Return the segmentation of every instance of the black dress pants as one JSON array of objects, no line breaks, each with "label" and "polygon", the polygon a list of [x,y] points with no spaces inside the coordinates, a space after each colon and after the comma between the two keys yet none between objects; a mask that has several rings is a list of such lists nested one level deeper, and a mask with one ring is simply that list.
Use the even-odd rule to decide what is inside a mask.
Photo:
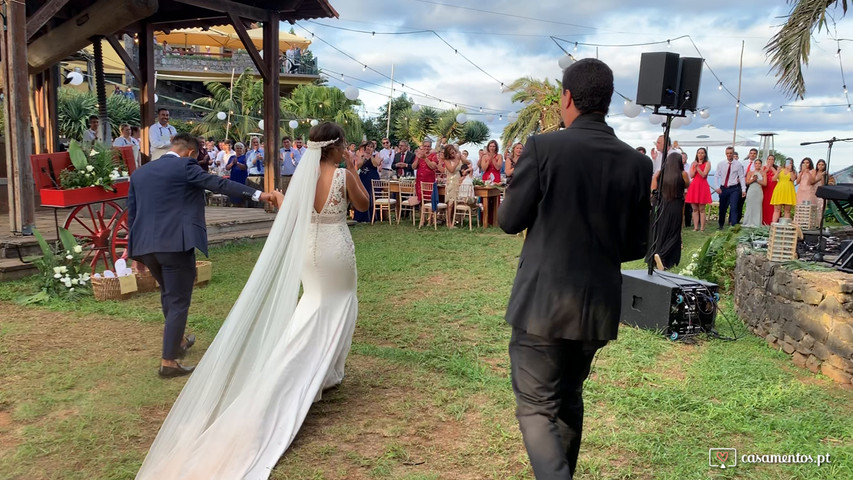
[{"label": "black dress pants", "polygon": [[195,254],[194,249],[186,252],[152,253],[133,258],[146,266],[160,285],[162,310],[165,318],[162,359],[167,360],[173,360],[177,358],[180,350],[180,345],[183,339],[196,275]]},{"label": "black dress pants", "polygon": [[586,341],[544,338],[530,334],[518,328],[513,328],[509,348],[513,389],[516,397],[517,407],[516,413],[527,452],[537,480],[570,480],[574,474],[580,447],[584,412],[582,394],[583,382],[589,376],[591,363],[597,350],[605,345],[607,341],[592,340]]}]

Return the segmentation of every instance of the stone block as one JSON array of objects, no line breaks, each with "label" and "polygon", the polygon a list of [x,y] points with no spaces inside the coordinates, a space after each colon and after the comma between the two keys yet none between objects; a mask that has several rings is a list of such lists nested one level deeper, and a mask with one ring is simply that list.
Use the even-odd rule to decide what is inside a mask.
[{"label": "stone block", "polygon": [[818,307],[820,310],[831,315],[838,315],[842,314],[843,310],[842,305],[838,301],[836,297],[831,295],[826,295],[823,300]]},{"label": "stone block", "polygon": [[794,364],[801,368],[806,368],[806,363],[808,359],[808,356],[798,352],[794,352],[792,358]]},{"label": "stone block", "polygon": [[778,338],[782,338],[784,334],[782,326],[778,323],[775,323],[775,322],[770,325],[769,332],[771,335],[778,339]]},{"label": "stone block", "polygon": [[821,361],[825,361],[831,353],[827,347],[823,343],[816,342],[812,348],[812,352],[814,356]]},{"label": "stone block", "polygon": [[799,342],[798,347],[798,352],[802,348],[810,351],[814,344],[816,339],[810,335],[806,333]]},{"label": "stone block", "polygon": [[853,282],[847,281],[842,281],[840,284],[840,289],[842,293],[848,294],[853,293]]},{"label": "stone block", "polygon": [[774,346],[775,342],[777,341],[777,337],[771,333],[771,334],[766,335],[765,339],[769,345]]},{"label": "stone block", "polygon": [[831,334],[832,337],[841,342],[846,344],[853,345],[853,323],[844,323],[836,322],[835,327],[832,331]]},{"label": "stone block", "polygon": [[807,304],[812,305],[818,305],[824,300],[824,295],[816,288],[808,288],[804,286],[802,289],[802,301]]},{"label": "stone block", "polygon": [[792,354],[795,350],[794,344],[783,342],[782,341],[781,346],[782,351],[786,353],[787,354]]},{"label": "stone block", "polygon": [[818,358],[811,354],[808,358],[806,362],[806,368],[813,373],[818,373],[820,369],[821,362]]},{"label": "stone block", "polygon": [[851,381],[853,381],[853,376],[839,369],[832,366],[827,363],[822,363],[820,369],[820,373],[828,377],[834,381],[839,383],[848,387],[853,387],[853,385],[851,385]]},{"label": "stone block", "polygon": [[835,354],[830,354],[825,363],[830,365],[849,374],[853,375],[853,360],[850,360]]},{"label": "stone block", "polygon": [[805,334],[799,326],[798,322],[794,319],[793,319],[785,324],[784,331],[787,337],[792,338],[791,343],[797,342],[801,340]]}]

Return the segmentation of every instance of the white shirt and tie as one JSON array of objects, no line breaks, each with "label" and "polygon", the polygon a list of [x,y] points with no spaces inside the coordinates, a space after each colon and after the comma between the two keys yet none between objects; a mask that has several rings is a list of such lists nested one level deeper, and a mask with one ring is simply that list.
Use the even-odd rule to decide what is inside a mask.
[{"label": "white shirt and tie", "polygon": [[725,188],[740,185],[742,193],[746,192],[745,174],[744,171],[743,166],[740,162],[732,160],[732,161],[725,160],[718,163],[715,175],[719,189],[721,190]]},{"label": "white shirt and tie", "polygon": [[149,128],[150,148],[151,160],[155,160],[159,158],[170,150],[172,137],[178,133],[175,128],[168,124],[162,125],[158,122]]}]

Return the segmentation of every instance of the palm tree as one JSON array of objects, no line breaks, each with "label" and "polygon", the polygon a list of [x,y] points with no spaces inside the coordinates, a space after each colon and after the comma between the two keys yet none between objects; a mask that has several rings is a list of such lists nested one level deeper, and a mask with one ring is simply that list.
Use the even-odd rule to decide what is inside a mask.
[{"label": "palm tree", "polygon": [[483,143],[488,139],[489,133],[488,127],[482,122],[475,120],[469,120],[463,124],[457,123],[457,116],[464,111],[456,109],[452,109],[441,112],[434,134],[439,137],[443,137],[447,138],[449,142],[461,144],[470,143]]},{"label": "palm tree", "polygon": [[[252,77],[251,70],[247,69],[234,80],[233,90],[227,85],[217,82],[203,82],[211,96],[200,98],[191,103],[193,107],[200,107],[208,110],[200,123],[193,130],[193,134],[204,136],[225,139],[227,130],[229,137],[240,140],[248,139],[248,133],[259,131],[258,122],[261,116],[263,101],[263,82]],[[227,124],[229,119],[222,120],[217,117],[220,111],[230,116],[230,128]],[[282,112],[283,117],[288,112]]]},{"label": "palm tree", "polygon": [[798,0],[792,9],[785,23],[765,46],[765,51],[770,58],[771,66],[778,79],[777,85],[781,87],[784,93],[793,97],[803,98],[806,90],[801,66],[808,64],[810,49],[811,36],[815,29],[818,31],[827,26],[827,13],[830,7],[836,8],[840,5],[843,11],[842,16],[847,12],[848,0]]},{"label": "palm tree", "polygon": [[558,130],[560,123],[560,113],[559,109],[560,95],[560,81],[552,84],[547,78],[543,81],[534,79],[530,77],[523,77],[515,80],[508,88],[516,92],[512,97],[512,101],[527,104],[518,113],[518,118],[505,127],[501,137],[502,143],[506,146],[525,139],[530,135]]},{"label": "palm tree", "polygon": [[300,120],[300,124],[295,130],[286,125],[286,130],[294,136],[307,137],[310,129],[310,120],[327,121],[332,121],[338,124],[343,128],[348,140],[354,142],[361,141],[363,133],[361,120],[354,107],[362,103],[358,100],[348,100],[343,92],[339,88],[309,84],[297,87],[292,93],[291,98],[283,98],[281,102],[282,110],[289,112],[287,116],[282,117],[288,124],[290,119],[296,118]]},{"label": "palm tree", "polygon": [[[61,137],[71,139],[81,139],[84,131],[88,129],[90,116],[98,115],[97,98],[92,92],[80,91],[69,88],[61,88],[58,93],[57,112],[59,132]],[[123,123],[127,123],[131,125],[140,125],[140,107],[138,102],[128,99],[121,95],[111,95],[107,100],[107,112],[113,137],[120,136],[119,126]]]}]

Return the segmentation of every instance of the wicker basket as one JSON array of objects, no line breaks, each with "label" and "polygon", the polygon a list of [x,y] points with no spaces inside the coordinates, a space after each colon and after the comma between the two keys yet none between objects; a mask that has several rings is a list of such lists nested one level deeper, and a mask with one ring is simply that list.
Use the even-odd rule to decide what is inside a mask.
[{"label": "wicker basket", "polygon": [[135,272],[137,280],[138,293],[145,293],[159,290],[159,285],[149,271],[145,270],[144,272]]},{"label": "wicker basket", "polygon": [[118,300],[124,300],[131,297],[136,291],[124,294],[121,293],[121,288],[120,279],[116,277],[108,278],[104,277],[100,278],[93,278],[91,280],[92,288],[94,296],[97,301]]}]

